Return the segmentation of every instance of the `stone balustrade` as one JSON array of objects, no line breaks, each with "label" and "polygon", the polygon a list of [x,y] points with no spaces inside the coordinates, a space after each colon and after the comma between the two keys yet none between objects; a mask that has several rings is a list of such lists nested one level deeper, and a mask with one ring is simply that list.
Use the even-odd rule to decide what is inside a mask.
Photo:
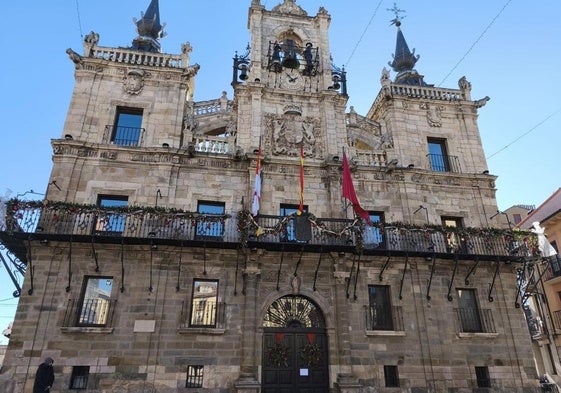
[{"label": "stone balustrade", "polygon": [[96,46],[91,49],[90,57],[103,60],[119,63],[133,65],[140,65],[158,67],[180,68],[184,67],[181,56],[169,54],[161,53],[141,52],[129,49],[121,48],[102,47]]},{"label": "stone balustrade", "polygon": [[452,89],[447,89],[424,86],[401,85],[397,84],[390,84],[391,93],[394,95],[422,98],[434,100],[451,101],[458,101],[463,99],[462,93],[458,90]]},{"label": "stone balustrade", "polygon": [[195,149],[195,151],[199,152],[221,154],[228,154],[232,149],[233,143],[233,139],[229,137],[215,136],[211,136],[204,135],[200,136],[193,136],[193,142]]}]

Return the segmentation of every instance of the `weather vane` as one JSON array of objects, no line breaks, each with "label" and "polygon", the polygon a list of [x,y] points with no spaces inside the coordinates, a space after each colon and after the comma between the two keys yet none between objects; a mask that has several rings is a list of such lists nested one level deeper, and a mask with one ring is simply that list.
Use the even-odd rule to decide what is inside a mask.
[{"label": "weather vane", "polygon": [[386,10],[395,14],[395,18],[391,20],[391,23],[394,24],[399,27],[401,24],[401,19],[402,21],[405,16],[400,16],[401,13],[405,13],[405,10],[403,10],[398,8],[396,3],[394,1],[393,8]]}]

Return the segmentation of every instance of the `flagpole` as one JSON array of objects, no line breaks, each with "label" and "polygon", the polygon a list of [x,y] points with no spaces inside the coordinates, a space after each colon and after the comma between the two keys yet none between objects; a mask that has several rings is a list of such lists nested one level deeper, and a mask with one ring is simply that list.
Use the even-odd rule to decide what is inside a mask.
[{"label": "flagpole", "polygon": [[303,142],[302,140],[300,147],[300,171],[299,182],[300,186],[299,205],[299,214],[303,214],[303,202],[304,180],[304,159],[303,146]]}]

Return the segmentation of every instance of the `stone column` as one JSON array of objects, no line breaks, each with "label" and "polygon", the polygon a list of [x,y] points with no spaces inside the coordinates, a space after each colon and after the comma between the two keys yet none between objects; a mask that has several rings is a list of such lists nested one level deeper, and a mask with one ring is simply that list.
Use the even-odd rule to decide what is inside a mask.
[{"label": "stone column", "polygon": [[242,320],[242,355],[239,379],[234,383],[236,393],[257,393],[260,389],[260,384],[257,378],[258,372],[256,361],[256,334],[257,324],[256,317],[258,280],[260,275],[260,270],[258,267],[254,256],[250,256],[243,274],[244,284],[243,283],[244,305]]},{"label": "stone column", "polygon": [[339,372],[337,376],[337,380],[334,384],[337,393],[359,393],[361,386],[357,379],[352,373],[352,366],[350,346],[351,339],[348,328],[349,321],[351,320],[346,293],[346,280],[350,279],[349,272],[350,267],[345,263],[346,256],[339,254],[335,268],[334,275],[336,284],[335,288],[336,292],[335,296],[336,308],[337,339]]}]

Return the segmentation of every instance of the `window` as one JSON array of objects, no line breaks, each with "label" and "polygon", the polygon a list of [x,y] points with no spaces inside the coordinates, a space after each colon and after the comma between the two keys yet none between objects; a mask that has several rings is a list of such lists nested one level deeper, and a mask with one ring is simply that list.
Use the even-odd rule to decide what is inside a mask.
[{"label": "window", "polygon": [[473,289],[457,289],[459,309],[458,310],[460,323],[462,332],[483,332],[483,331],[476,295],[476,291]]},{"label": "window", "polygon": [[442,172],[446,172],[450,171],[450,167],[446,147],[446,140],[433,138],[428,138],[428,149],[429,153],[428,155],[430,164],[432,170]]},{"label": "window", "polygon": [[514,224],[516,225],[519,224],[522,220],[521,214],[515,213],[513,215]]},{"label": "window", "polygon": [[[364,243],[367,247],[374,248],[379,247],[383,245],[383,234],[381,229],[377,227],[371,226],[367,226],[365,229],[363,239]],[[384,223],[384,212],[369,212],[369,216],[372,223]]]},{"label": "window", "polygon": [[475,369],[476,376],[477,382],[477,386],[481,388],[489,388],[491,387],[491,383],[488,368],[487,366],[476,366]]},{"label": "window", "polygon": [[90,367],[88,366],[74,366],[72,370],[69,389],[87,389],[87,385]]},{"label": "window", "polygon": [[203,388],[203,377],[204,365],[189,365],[187,371],[186,388]]},{"label": "window", "polygon": [[561,276],[561,258],[560,258],[557,244],[555,240],[552,240],[550,244],[556,252],[556,254],[551,256],[548,258],[550,263],[553,274],[557,277],[557,276]]},{"label": "window", "polygon": [[393,330],[394,326],[393,327],[392,309],[390,299],[390,286],[373,285],[369,285],[368,289],[369,293],[369,301],[368,324],[369,330]]},{"label": "window", "polygon": [[79,307],[78,326],[104,326],[107,324],[111,305],[111,292],[113,284],[113,277],[86,277]]},{"label": "window", "polygon": [[190,326],[193,327],[216,327],[217,305],[218,307],[218,280],[201,280],[195,279],[193,283],[193,288],[191,309]]},{"label": "window", "polygon": [[[99,234],[105,234],[120,235],[123,231],[125,227],[126,216],[123,214],[113,213],[109,210],[105,214],[98,216],[95,226],[95,232]],[[126,207],[128,204],[128,197],[124,196],[106,195],[99,195],[97,205],[100,207],[109,208]]]},{"label": "window", "polygon": [[441,219],[442,221],[442,225],[446,227],[450,227],[459,228],[463,227],[462,220],[462,218],[458,217],[443,216]]},{"label": "window", "polygon": [[[223,235],[224,227],[223,219],[214,219],[209,216],[209,220],[197,221],[196,234],[196,240],[221,240]],[[225,214],[225,204],[221,202],[199,201],[197,211],[200,214],[211,216],[213,215],[222,216]]]},{"label": "window", "polygon": [[[449,233],[446,239],[448,247],[448,252],[456,252],[460,251],[463,253],[467,253],[467,248],[465,243],[462,239],[462,237],[455,233]],[[463,227],[463,222],[461,217],[441,216],[442,224],[445,227],[459,228]]]},{"label": "window", "polygon": [[137,146],[139,145],[141,133],[143,129],[141,129],[143,113],[142,109],[118,107],[115,123],[111,137],[111,142],[117,145],[126,146]]},{"label": "window", "polygon": [[399,387],[398,367],[393,365],[384,365],[384,371],[385,387]]},{"label": "window", "polygon": [[[294,220],[290,220],[286,226],[286,232],[281,231],[280,236],[280,242],[296,242],[298,241],[295,230],[295,225]],[[280,204],[280,216],[283,217],[289,216],[299,211],[299,205],[293,204]],[[303,213],[308,213],[308,206],[304,204],[303,209]]]}]

